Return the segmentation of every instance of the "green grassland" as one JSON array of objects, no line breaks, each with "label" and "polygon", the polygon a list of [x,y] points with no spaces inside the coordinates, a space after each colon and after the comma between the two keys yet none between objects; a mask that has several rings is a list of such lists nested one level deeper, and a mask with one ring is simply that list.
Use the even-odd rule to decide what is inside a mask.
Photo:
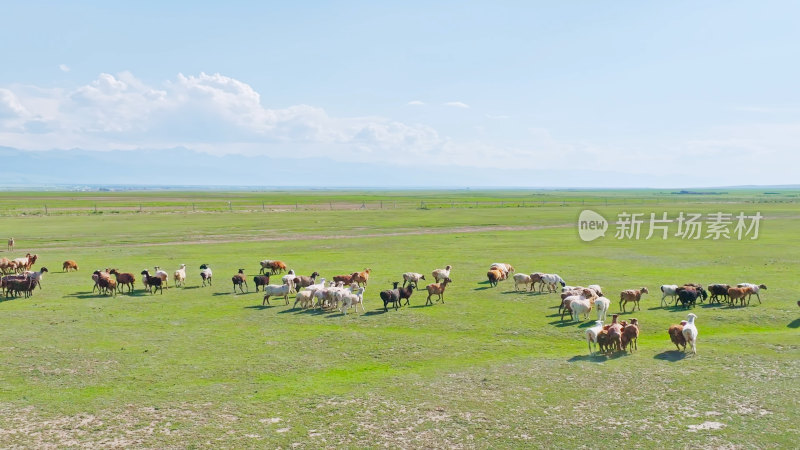
[{"label": "green grassland", "polygon": [[[0,233],[17,238],[15,257],[34,251],[50,272],[32,298],[0,301],[0,447],[82,446],[195,447],[574,447],[629,446],[794,448],[800,437],[800,337],[800,280],[800,208],[791,191],[781,192],[782,201],[763,201],[762,191],[744,191],[726,199],[655,201],[653,192],[614,192],[619,202],[604,203],[609,192],[582,192],[569,198],[594,198],[595,210],[612,219],[620,212],[759,212],[765,216],[758,240],[615,240],[613,231],[595,242],[581,242],[575,224],[584,202],[518,207],[446,208],[447,202],[510,201],[528,196],[523,192],[452,192],[318,193],[103,193],[104,199],[70,193],[3,193],[1,210],[12,211],[32,198],[113,207],[147,200],[168,210],[130,214],[6,215]],[[570,284],[601,284],[616,311],[619,290],[648,286],[640,311],[623,315],[640,319],[642,331],[636,353],[589,357],[582,333],[594,321],[562,322],[556,314],[558,295],[514,292],[512,280],[491,289],[484,279],[489,264],[511,262],[519,272],[557,272]],[[239,267],[254,275],[263,259],[281,259],[303,275],[318,270],[324,278],[372,267],[363,314],[298,310],[277,301],[263,308],[260,293],[232,294],[230,278]],[[697,356],[685,356],[670,343],[665,329],[686,317],[685,309],[659,307],[658,285],[689,282],[735,284],[745,280],[768,285],[762,300],[743,308],[702,304],[693,309],[700,333]],[[102,296],[92,293],[91,270],[108,267],[134,272],[157,265],[171,272],[182,262],[188,265],[188,287],[167,289],[162,296],[144,293],[139,282],[133,295]],[[308,204],[406,201],[417,204],[423,194],[443,207],[334,210],[195,212],[170,204],[173,198],[256,204]],[[426,307],[423,291],[413,294],[410,306],[384,313],[378,295],[407,270],[425,273],[449,263],[454,267],[444,302]],[[208,262],[215,272],[213,287],[200,287],[199,264]],[[62,260],[78,260],[80,272],[60,273]]]}]

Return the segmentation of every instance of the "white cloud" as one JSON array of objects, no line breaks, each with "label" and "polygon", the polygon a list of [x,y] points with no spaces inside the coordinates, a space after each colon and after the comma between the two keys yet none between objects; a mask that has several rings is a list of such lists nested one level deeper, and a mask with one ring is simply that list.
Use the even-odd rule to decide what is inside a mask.
[{"label": "white cloud", "polygon": [[414,101],[410,101],[406,104],[409,106],[421,106],[425,105],[425,102],[418,100],[412,100]]},{"label": "white cloud", "polygon": [[[179,75],[174,79],[153,87],[127,72],[116,74],[101,74],[88,84],[71,89],[14,85],[0,87],[0,145],[29,150],[84,148],[90,150],[185,147],[216,155],[235,154],[292,158],[325,158],[348,162],[413,165],[421,163],[497,170],[498,178],[509,166],[537,171],[560,170],[582,170],[588,173],[607,173],[674,177],[675,185],[767,183],[794,179],[793,168],[800,164],[795,148],[800,138],[800,124],[744,124],[717,128],[692,136],[675,136],[638,142],[619,137],[580,140],[567,136],[553,136],[547,128],[533,127],[516,141],[493,140],[493,123],[472,124],[484,130],[475,136],[461,135],[456,139],[442,135],[431,126],[405,123],[389,118],[371,116],[337,117],[316,106],[300,104],[278,109],[263,106],[260,94],[247,83],[219,74]],[[609,185],[583,176],[562,184],[576,186]],[[463,102],[447,102],[448,106],[468,108]],[[486,115],[487,120],[507,117]],[[732,173],[741,173],[741,177],[730,178]]]},{"label": "white cloud", "polygon": [[63,72],[68,72],[70,71],[70,67],[65,64],[61,64],[57,67]]},{"label": "white cloud", "polygon": [[470,108],[470,106],[460,101],[452,101],[448,102],[445,102],[444,105],[447,106],[461,108]]},{"label": "white cloud", "polygon": [[501,115],[485,114],[485,117],[489,119],[496,120],[503,120],[508,119],[511,117],[508,115]]}]

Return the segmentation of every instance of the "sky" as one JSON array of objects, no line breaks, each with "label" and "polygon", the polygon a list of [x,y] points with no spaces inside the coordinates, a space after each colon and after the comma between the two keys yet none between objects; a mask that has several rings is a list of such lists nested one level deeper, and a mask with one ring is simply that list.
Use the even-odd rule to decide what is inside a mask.
[{"label": "sky", "polygon": [[[143,183],[356,186],[691,187],[755,184],[798,184],[800,128],[799,3],[790,1],[733,1],[401,2],[154,2],[6,2],[0,32],[0,146],[25,157],[59,154],[60,180],[108,182],[81,171],[82,162],[110,152],[122,159],[163,154],[178,162],[172,170],[143,176],[121,167],[120,174]],[[263,171],[215,179],[215,167],[238,164],[263,164]],[[47,182],[53,178],[29,174],[25,182]],[[195,164],[180,165],[180,158],[194,160]]]}]

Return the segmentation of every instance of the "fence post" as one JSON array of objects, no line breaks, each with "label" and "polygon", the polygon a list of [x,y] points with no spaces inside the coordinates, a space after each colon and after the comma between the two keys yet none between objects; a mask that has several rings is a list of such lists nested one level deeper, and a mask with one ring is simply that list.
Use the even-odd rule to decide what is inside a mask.
[{"label": "fence post", "polygon": [[297,210],[299,209],[298,202],[296,202],[295,207],[296,211]]},{"label": "fence post", "polygon": [[196,211],[195,204],[196,203],[192,203],[192,211],[194,212]]},{"label": "fence post", "polygon": [[45,213],[45,215],[48,215],[48,210],[47,205],[44,205]]},{"label": "fence post", "polygon": [[233,212],[232,211],[232,202],[229,201],[228,203],[229,207],[229,211]]},{"label": "fence post", "polygon": [[265,202],[262,201],[262,211],[265,211]]},{"label": "fence post", "polygon": [[97,213],[97,204],[95,204],[94,207],[94,212]]},{"label": "fence post", "polygon": [[380,209],[383,209],[383,203],[384,202],[380,201]]}]

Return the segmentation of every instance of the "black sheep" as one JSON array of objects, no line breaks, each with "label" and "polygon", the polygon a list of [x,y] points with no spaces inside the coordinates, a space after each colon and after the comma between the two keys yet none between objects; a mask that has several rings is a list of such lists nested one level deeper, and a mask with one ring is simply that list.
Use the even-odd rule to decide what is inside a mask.
[{"label": "black sheep", "polygon": [[708,298],[708,294],[702,287],[698,287],[682,286],[676,290],[678,296],[678,300],[685,309],[695,305],[698,298],[704,300]]},{"label": "black sheep", "polygon": [[253,277],[253,281],[255,285],[256,292],[260,291],[259,290],[259,286],[265,286],[269,284],[270,276],[270,275],[266,274],[268,275],[258,275]]},{"label": "black sheep", "polygon": [[380,296],[384,303],[384,311],[388,313],[388,304],[393,302],[395,310],[397,310],[400,302],[400,293],[398,287],[399,282],[393,282],[394,289],[381,291]]}]

